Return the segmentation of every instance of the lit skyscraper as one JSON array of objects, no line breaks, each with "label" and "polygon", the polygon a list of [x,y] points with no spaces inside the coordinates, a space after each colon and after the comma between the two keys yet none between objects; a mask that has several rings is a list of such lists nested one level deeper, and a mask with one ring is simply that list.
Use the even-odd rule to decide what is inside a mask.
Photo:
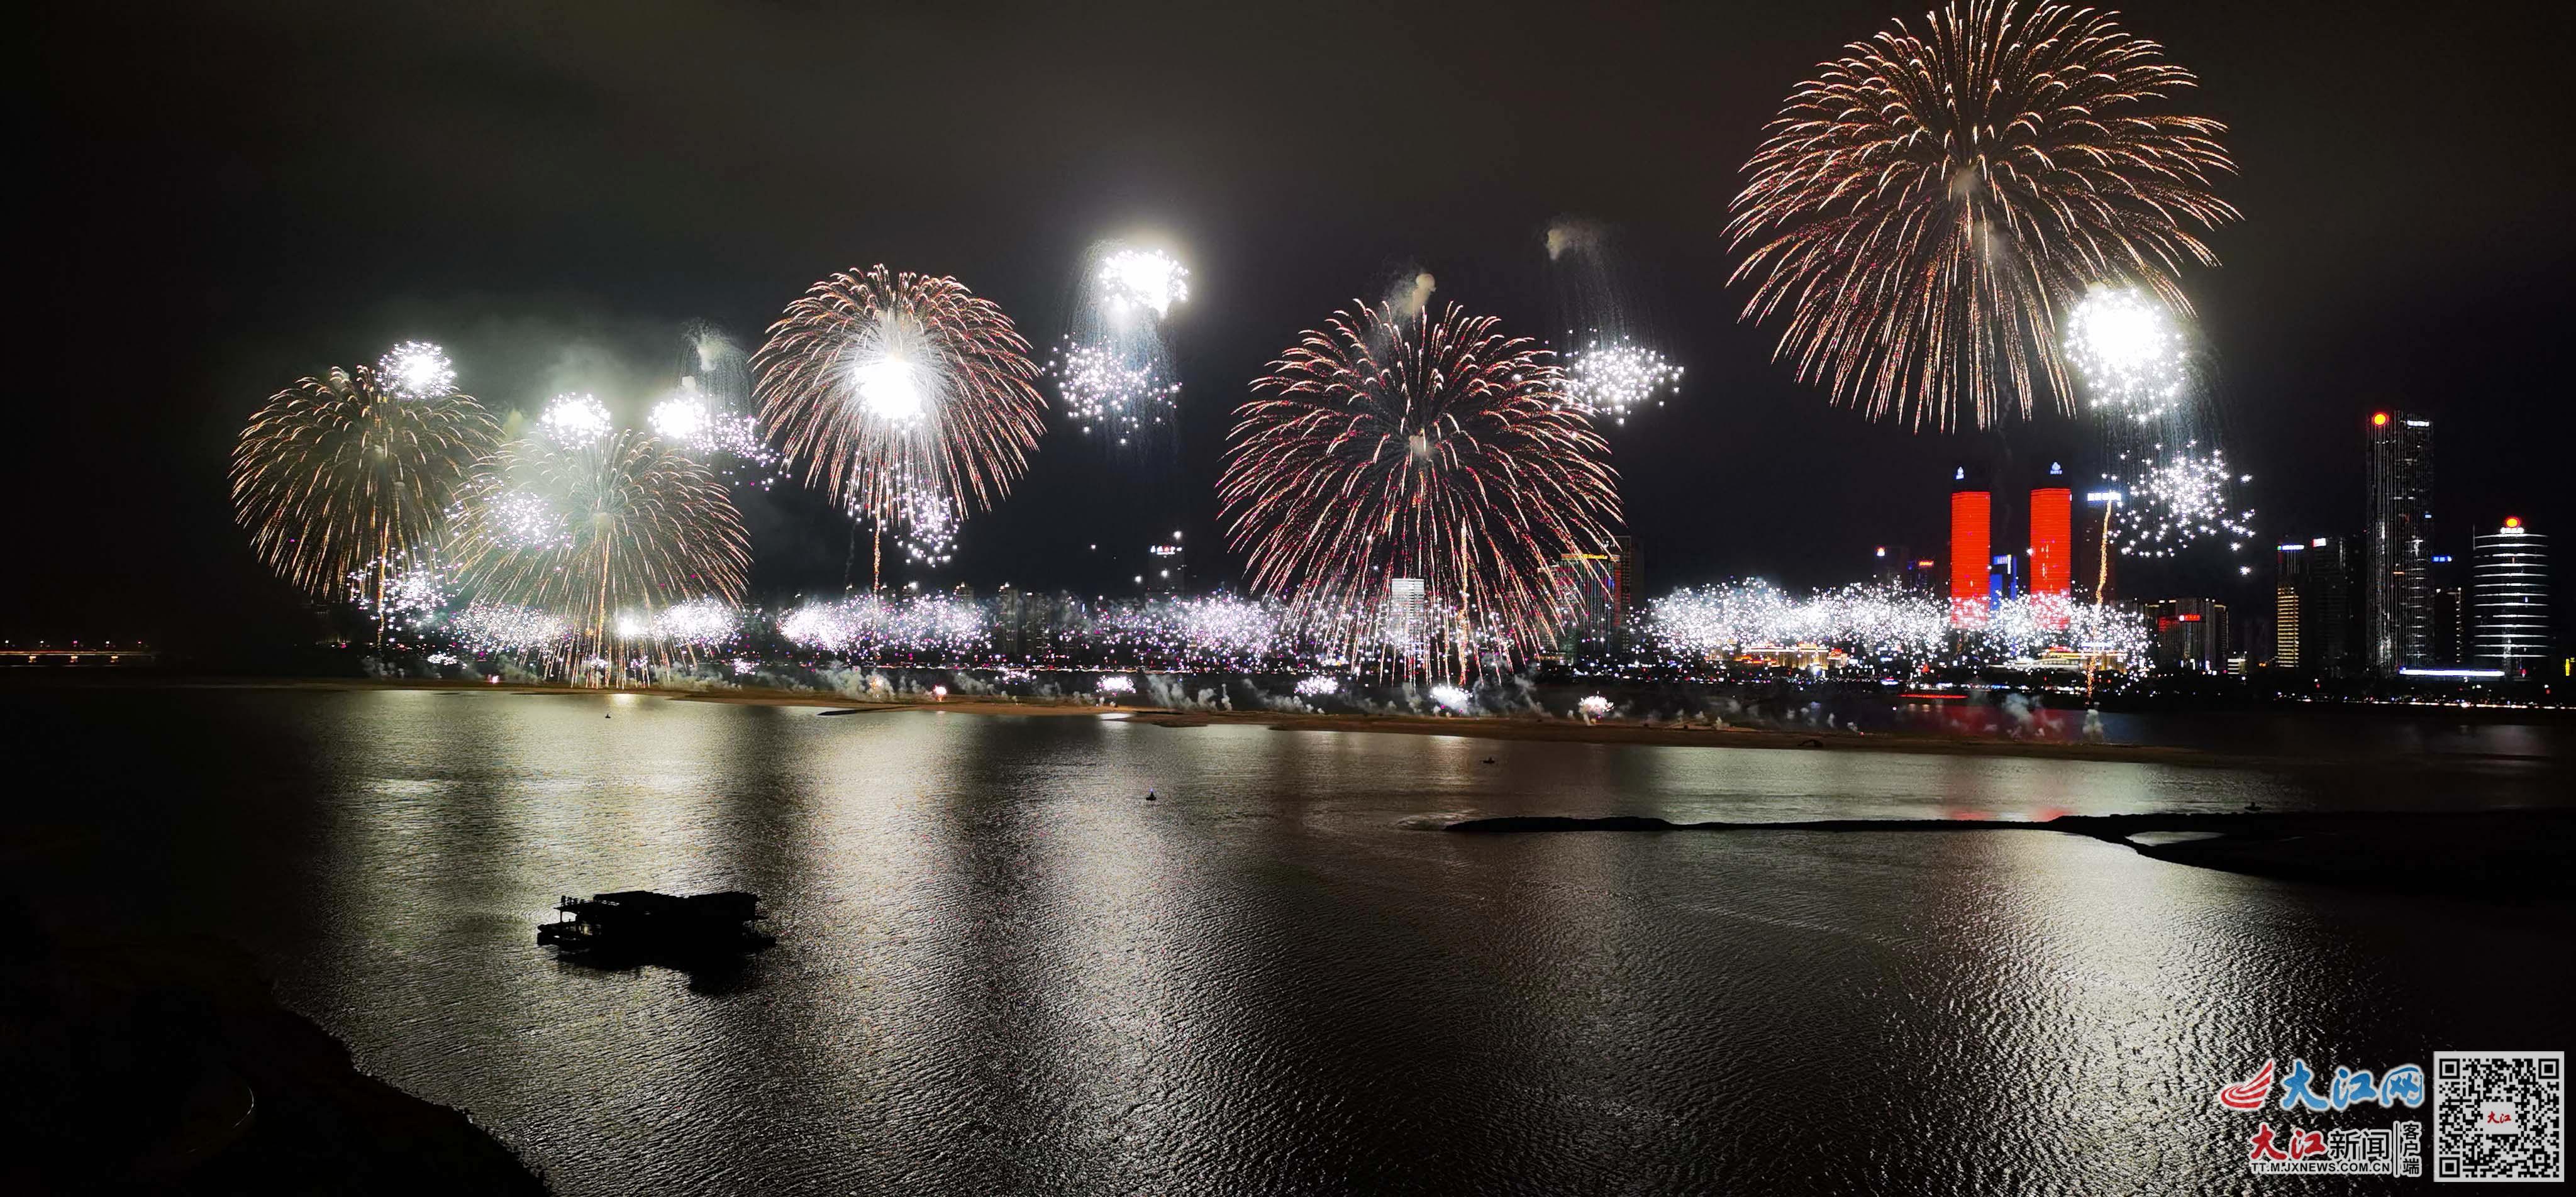
[{"label": "lit skyscraper", "polygon": [[2503,669],[2508,677],[2522,676],[2546,663],[2551,647],[2546,536],[2523,528],[2518,518],[2507,518],[2498,530],[2475,536],[2471,597],[2476,663],[2482,667]]},{"label": "lit skyscraper", "polygon": [[2276,579],[2273,612],[2274,665],[2321,675],[2348,673],[2354,665],[2352,583],[2357,563],[2351,537],[2317,537],[2308,541],[2280,544],[2276,549]]},{"label": "lit skyscraper", "polygon": [[[2063,485],[2063,471],[2058,463],[2051,463],[2048,485],[2030,491],[2029,594],[2052,601],[2062,613],[2071,598],[2072,556],[2072,491]],[[2063,623],[2065,618],[2061,613],[2055,622]]]},{"label": "lit skyscraper", "polygon": [[2111,601],[2117,594],[2116,548],[2111,541],[2111,526],[2122,500],[2122,493],[2114,488],[2086,492],[2080,525],[2075,529],[2073,594],[2082,601],[2100,603]]},{"label": "lit skyscraper", "polygon": [[1950,498],[1949,598],[1953,625],[1962,627],[1983,625],[1989,613],[1989,571],[1991,551],[1991,493],[1979,482],[1972,482],[1963,466],[1954,473],[1954,490]]},{"label": "lit skyscraper", "polygon": [[2380,412],[2372,414],[2369,435],[2369,523],[2366,531],[2369,577],[2367,631],[2371,667],[2383,675],[2426,664],[2431,657],[2433,589],[2430,569],[2432,518],[2429,507],[2433,479],[2432,422],[2403,412]]}]

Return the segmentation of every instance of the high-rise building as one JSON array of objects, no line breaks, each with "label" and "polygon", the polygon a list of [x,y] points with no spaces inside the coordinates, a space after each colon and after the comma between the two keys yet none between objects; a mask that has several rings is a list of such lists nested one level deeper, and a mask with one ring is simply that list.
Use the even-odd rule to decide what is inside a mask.
[{"label": "high-rise building", "polygon": [[1937,560],[1914,557],[1906,545],[1882,545],[1875,548],[1873,563],[1873,580],[1907,593],[1936,594],[1941,586]]},{"label": "high-rise building", "polygon": [[1623,638],[1634,625],[1642,598],[1642,564],[1636,540],[1633,536],[1614,537],[1612,566],[1613,602],[1613,625]]},{"label": "high-rise building", "polygon": [[1615,653],[1624,650],[1637,617],[1641,594],[1641,566],[1634,537],[1615,537],[1608,553],[1566,553],[1548,570],[1557,599],[1560,628],[1560,652],[1571,660],[1589,655],[1586,650]]},{"label": "high-rise building", "polygon": [[2084,495],[2081,517],[2076,528],[2072,553],[2074,569],[2071,581],[2073,595],[2084,602],[2107,602],[2116,597],[2116,547],[2111,540],[2111,524],[2123,498],[2117,489],[2091,490]]},{"label": "high-rise building", "polygon": [[2316,537],[2304,542],[2289,542],[2276,546],[2276,574],[2273,613],[2274,665],[2321,675],[2335,675],[2353,671],[2355,634],[2352,589],[2358,555],[2350,537]]},{"label": "high-rise building", "polygon": [[2057,600],[2060,608],[2071,598],[2073,565],[2072,491],[2063,485],[2063,472],[2059,463],[2050,464],[2048,484],[2030,491],[2030,522],[2028,590],[2035,597]]},{"label": "high-rise building", "polygon": [[2226,604],[2207,598],[2181,598],[2147,603],[2147,613],[2156,632],[2150,655],[2159,669],[2211,673],[2223,672],[2232,650]]},{"label": "high-rise building", "polygon": [[2473,605],[2475,658],[2479,667],[2503,669],[2507,677],[2521,677],[2540,672],[2552,649],[2546,536],[2524,528],[2518,518],[2507,518],[2496,531],[2475,536],[2470,600]]},{"label": "high-rise building", "polygon": [[1385,619],[1384,639],[1388,647],[1394,650],[1408,673],[1426,650],[1429,630],[1427,624],[1428,609],[1425,581],[1419,578],[1398,577],[1389,579]]},{"label": "high-rise building", "polygon": [[1988,577],[1987,600],[1990,609],[2018,597],[2024,592],[2018,559],[2013,554],[1998,554],[1993,557]]},{"label": "high-rise building", "polygon": [[2449,554],[2435,554],[2429,558],[2432,580],[2433,618],[2432,661],[2447,666],[2460,665],[2470,660],[2473,652],[2468,632],[2467,588],[2463,581],[2463,567]]},{"label": "high-rise building", "polygon": [[1992,495],[1980,481],[1971,481],[1968,470],[1962,466],[1954,473],[1954,488],[1950,498],[1949,592],[1952,626],[1980,626],[1986,621],[1989,610],[1989,572],[1991,556]]},{"label": "high-rise building", "polygon": [[2302,667],[2301,635],[2303,607],[2299,581],[2305,570],[2305,543],[2294,543],[2276,545],[2276,574],[2273,614],[2274,634],[2272,664],[2279,668],[2295,670]]},{"label": "high-rise building", "polygon": [[2401,412],[2382,411],[2372,414],[2369,435],[2369,524],[2366,530],[2369,575],[2367,628],[2369,660],[2374,670],[2387,675],[2428,662],[2432,647],[2432,586],[2429,571],[2433,530],[2429,505],[2433,482],[2432,421]]}]

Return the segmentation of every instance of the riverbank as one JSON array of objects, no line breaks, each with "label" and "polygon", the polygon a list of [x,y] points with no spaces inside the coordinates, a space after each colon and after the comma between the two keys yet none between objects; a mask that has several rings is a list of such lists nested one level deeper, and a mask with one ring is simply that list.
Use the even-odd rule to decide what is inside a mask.
[{"label": "riverbank", "polygon": [[246,954],[203,937],[160,935],[57,918],[40,921],[23,904],[0,897],[0,1010],[0,1072],[10,1077],[9,1119],[29,1148],[0,1163],[0,1192],[142,1191],[194,1194],[386,1193],[542,1195],[546,1188],[512,1152],[457,1111],[418,1099],[357,1070],[346,1048],[316,1025],[280,1005]]},{"label": "riverbank", "polygon": [[2270,812],[2065,816],[2043,821],[1925,820],[1838,820],[1674,823],[1654,817],[1616,816],[1593,818],[1530,816],[1466,819],[1442,826],[1445,831],[1473,834],[1588,832],[1771,832],[1794,831],[1916,833],[2047,831],[2080,835],[2126,846],[2152,859],[2251,875],[2390,892],[2527,899],[2576,897],[2576,809],[2457,812]]},{"label": "riverbank", "polygon": [[[1745,726],[1607,719],[1595,722],[1528,716],[1405,715],[1224,710],[1183,710],[1147,704],[1104,704],[1071,700],[957,695],[941,700],[864,700],[829,692],[748,688],[709,689],[639,688],[610,691],[569,685],[414,679],[134,679],[93,684],[172,688],[317,690],[324,691],[399,690],[491,694],[590,696],[623,695],[681,701],[814,709],[839,715],[913,712],[1034,717],[1116,717],[1176,729],[1222,724],[1252,725],[1287,731],[1367,732],[1511,741],[2018,757],[2217,768],[2356,767],[2342,757],[2221,753],[2186,747],[1949,733],[1771,729]],[[2459,762],[2427,759],[2397,763],[2394,767],[2437,771]]]}]

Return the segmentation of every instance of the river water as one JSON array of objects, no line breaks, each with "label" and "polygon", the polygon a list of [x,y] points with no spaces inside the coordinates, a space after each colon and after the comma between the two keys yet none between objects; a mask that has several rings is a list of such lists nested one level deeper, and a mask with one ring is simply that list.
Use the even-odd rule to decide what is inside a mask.
[{"label": "river water", "polygon": [[[215,931],[254,950],[288,1002],[349,1043],[361,1066],[422,1097],[466,1109],[569,1194],[943,1192],[2340,1191],[2339,1182],[2245,1175],[2250,1116],[2218,1108],[2212,1094],[2272,1058],[2384,1070],[2446,1048],[2569,1048],[2567,908],[2356,893],[2161,864],[2118,846],[2048,832],[1455,835],[1422,829],[1461,814],[1637,814],[1738,820],[2362,806],[2415,808],[2567,801],[2563,775],[2493,764],[2412,781],[2011,758],[1559,744],[924,712],[849,715],[620,696],[174,689],[0,694],[22,799],[14,882],[117,915]],[[561,964],[531,936],[557,895],[632,888],[757,891],[781,943],[727,976]],[[2357,1110],[2306,1119],[2326,1127],[2388,1125]]]}]

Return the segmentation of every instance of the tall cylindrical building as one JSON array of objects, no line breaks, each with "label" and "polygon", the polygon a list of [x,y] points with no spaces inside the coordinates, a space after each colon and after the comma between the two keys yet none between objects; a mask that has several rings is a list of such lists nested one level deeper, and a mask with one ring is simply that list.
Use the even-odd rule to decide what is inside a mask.
[{"label": "tall cylindrical building", "polygon": [[1953,627],[1983,626],[1989,613],[1989,568],[1991,557],[1992,496],[1980,479],[1972,481],[1965,466],[1954,473],[1954,489],[1950,497],[1949,594]]},{"label": "tall cylindrical building", "polygon": [[2523,676],[2544,664],[2551,650],[2546,536],[2526,529],[2517,518],[2507,518],[2497,530],[2475,536],[2470,598],[2476,664],[2504,670],[2508,677]]},{"label": "tall cylindrical building", "polygon": [[2050,605],[2054,622],[2064,624],[2071,601],[2073,498],[2071,490],[2063,485],[2063,472],[2059,463],[2051,463],[2049,484],[2030,492],[2029,593]]}]

